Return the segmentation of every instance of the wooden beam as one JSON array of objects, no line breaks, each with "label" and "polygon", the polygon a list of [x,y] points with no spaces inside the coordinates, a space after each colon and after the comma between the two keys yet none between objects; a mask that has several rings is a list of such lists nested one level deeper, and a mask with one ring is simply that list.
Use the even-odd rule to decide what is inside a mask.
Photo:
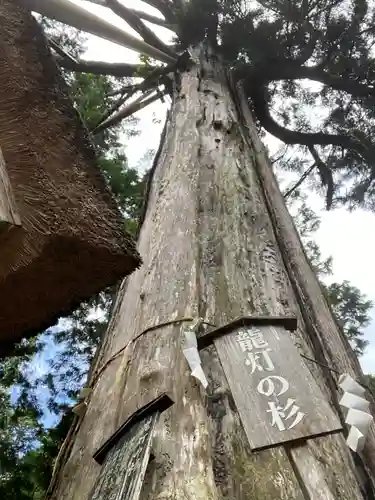
[{"label": "wooden beam", "polygon": [[281,326],[289,331],[293,331],[297,329],[297,319],[293,316],[245,316],[243,317],[239,317],[227,324],[213,329],[209,331],[202,333],[197,340],[199,350],[204,348],[213,343],[215,339],[237,328],[245,326],[257,326],[266,325]]},{"label": "wooden beam", "polygon": [[162,52],[169,55],[173,58],[177,58],[177,54],[173,52],[171,48],[162,42],[154,32],[146,25],[144,23],[140,16],[134,11],[128,8],[118,0],[106,0],[106,3],[111,10],[122,19],[141,36],[145,43],[157,48]]},{"label": "wooden beam", "polygon": [[16,204],[6,167],[5,161],[1,149],[0,150],[0,234],[14,227],[21,226],[21,221]]},{"label": "wooden beam", "polygon": [[69,0],[21,0],[22,4],[29,9],[37,12],[45,16],[97,36],[108,40],[112,42],[166,63],[173,63],[176,59],[126,32],[76,4]]},{"label": "wooden beam", "polygon": [[[164,19],[147,13],[137,9],[128,9],[130,10],[144,20],[159,26],[164,27],[168,29],[173,30],[173,26],[170,24]],[[86,0],[87,1],[107,8],[107,4],[106,0]]]}]

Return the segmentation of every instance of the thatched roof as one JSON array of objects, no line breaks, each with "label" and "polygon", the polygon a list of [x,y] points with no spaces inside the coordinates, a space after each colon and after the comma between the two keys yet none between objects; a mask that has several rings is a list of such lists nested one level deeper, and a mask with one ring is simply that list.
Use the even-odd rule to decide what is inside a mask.
[{"label": "thatched roof", "polygon": [[96,155],[88,134],[75,111],[58,68],[47,46],[46,41],[36,20],[14,0],[1,0],[0,9],[0,146],[5,159],[6,170],[21,222],[21,227],[3,227],[0,236],[0,353],[4,353],[23,336],[29,336],[51,326],[61,314],[67,313],[80,302],[134,270],[141,262],[131,237],[124,232],[122,219],[96,165]]}]

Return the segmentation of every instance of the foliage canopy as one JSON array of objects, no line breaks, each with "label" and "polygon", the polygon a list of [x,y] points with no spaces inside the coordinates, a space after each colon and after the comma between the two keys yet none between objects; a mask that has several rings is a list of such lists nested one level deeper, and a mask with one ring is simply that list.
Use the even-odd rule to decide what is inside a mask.
[{"label": "foliage canopy", "polygon": [[[171,72],[178,71],[190,47],[206,40],[223,60],[233,80],[242,83],[259,124],[265,130],[286,144],[291,145],[290,153],[295,157],[310,156],[312,164],[307,175],[314,180],[317,189],[324,189],[327,209],[345,203],[350,209],[359,205],[375,210],[375,152],[372,140],[375,129],[375,90],[374,86],[375,68],[374,49],[375,37],[375,3],[371,0],[147,0],[147,4],[160,12],[156,17],[127,7],[118,0],[89,0],[107,7],[124,19],[143,39],[147,56],[154,57],[154,52],[146,48],[151,46],[161,52],[160,61],[170,63],[166,66],[150,63],[150,57],[143,58],[148,63],[141,65],[73,60],[68,56],[58,55],[58,62],[63,66],[77,71],[133,77],[133,83],[123,87],[123,92],[107,118],[101,122],[99,130],[112,125],[157,98],[158,94],[148,95],[151,90],[165,86],[163,91],[168,92]],[[175,33],[172,45],[165,45],[143,20],[169,28]],[[145,92],[135,106],[126,103],[137,92]],[[139,83],[140,74],[145,78]]]}]

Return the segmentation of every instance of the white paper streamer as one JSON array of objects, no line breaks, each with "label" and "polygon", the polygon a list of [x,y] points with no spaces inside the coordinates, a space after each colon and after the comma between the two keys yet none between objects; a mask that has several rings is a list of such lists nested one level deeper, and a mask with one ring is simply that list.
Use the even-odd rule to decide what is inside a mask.
[{"label": "white paper streamer", "polygon": [[351,376],[347,374],[344,374],[340,376],[339,381],[339,386],[344,392],[348,392],[354,394],[358,396],[362,396],[364,395],[366,391],[364,387],[363,387],[354,380]]},{"label": "white paper streamer", "polygon": [[201,365],[199,364],[192,370],[191,375],[199,380],[202,384],[205,389],[207,388],[208,384],[208,382],[204,373]]},{"label": "white paper streamer", "polygon": [[201,361],[198,350],[197,345],[197,341],[195,333],[193,330],[185,330],[185,348],[183,349],[183,353],[188,363],[191,370],[191,375],[199,380],[202,384],[205,389],[207,388],[208,382],[204,373],[201,365]]},{"label": "white paper streamer", "polygon": [[197,341],[195,332],[192,330],[187,330],[183,333],[185,333],[185,346],[191,348],[197,348]]},{"label": "white paper streamer", "polygon": [[365,442],[366,437],[355,427],[351,427],[348,437],[346,442],[352,451],[356,452],[360,452],[363,450]]},{"label": "white paper streamer", "polygon": [[348,413],[345,421],[347,424],[356,427],[366,438],[368,431],[369,427],[374,418],[368,413],[355,409],[351,408]]},{"label": "white paper streamer", "polygon": [[348,374],[342,374],[339,379],[339,385],[344,392],[339,404],[347,411],[345,422],[351,427],[346,441],[351,450],[355,452],[359,452],[363,450],[368,431],[373,419],[372,415],[368,413],[370,404],[363,396],[367,390],[357,382]]},{"label": "white paper streamer", "polygon": [[193,347],[183,349],[184,355],[191,369],[195,368],[196,366],[201,364],[201,362],[199,354],[197,348]]},{"label": "white paper streamer", "polygon": [[365,399],[354,394],[347,392],[345,392],[340,401],[339,404],[344,407],[349,409],[351,408],[365,412],[369,411],[369,407],[370,403]]}]

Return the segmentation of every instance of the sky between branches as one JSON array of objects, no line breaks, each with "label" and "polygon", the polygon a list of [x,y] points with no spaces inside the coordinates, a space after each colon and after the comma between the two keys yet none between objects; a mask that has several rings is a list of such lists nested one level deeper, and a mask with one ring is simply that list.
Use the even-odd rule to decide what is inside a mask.
[{"label": "sky between branches", "polygon": [[[375,214],[359,210],[350,213],[342,208],[326,212],[324,208],[324,199],[315,195],[309,197],[309,205],[321,216],[322,224],[315,236],[324,256],[333,255],[333,276],[329,277],[329,282],[348,280],[370,299],[375,302],[375,261],[372,257],[375,246]],[[148,149],[157,149],[162,126],[167,106],[159,101],[136,114],[141,120],[139,126],[141,130],[140,136],[130,139],[125,139],[126,152],[128,157],[130,166],[135,166]],[[137,63],[139,59],[139,54],[94,36],[88,34],[87,52],[84,57],[90,60]],[[370,343],[361,361],[365,373],[375,373],[375,308],[372,313],[373,321],[366,330],[365,337]],[[136,32],[129,28],[125,22],[107,9],[83,0],[73,0],[78,4],[97,14],[121,28],[139,38]],[[159,12],[139,0],[121,0],[125,5],[157,16]],[[149,25],[166,44],[170,40],[171,33],[166,29]],[[272,138],[266,141],[271,150],[277,147],[276,141]],[[154,123],[154,118],[162,122]]]}]

